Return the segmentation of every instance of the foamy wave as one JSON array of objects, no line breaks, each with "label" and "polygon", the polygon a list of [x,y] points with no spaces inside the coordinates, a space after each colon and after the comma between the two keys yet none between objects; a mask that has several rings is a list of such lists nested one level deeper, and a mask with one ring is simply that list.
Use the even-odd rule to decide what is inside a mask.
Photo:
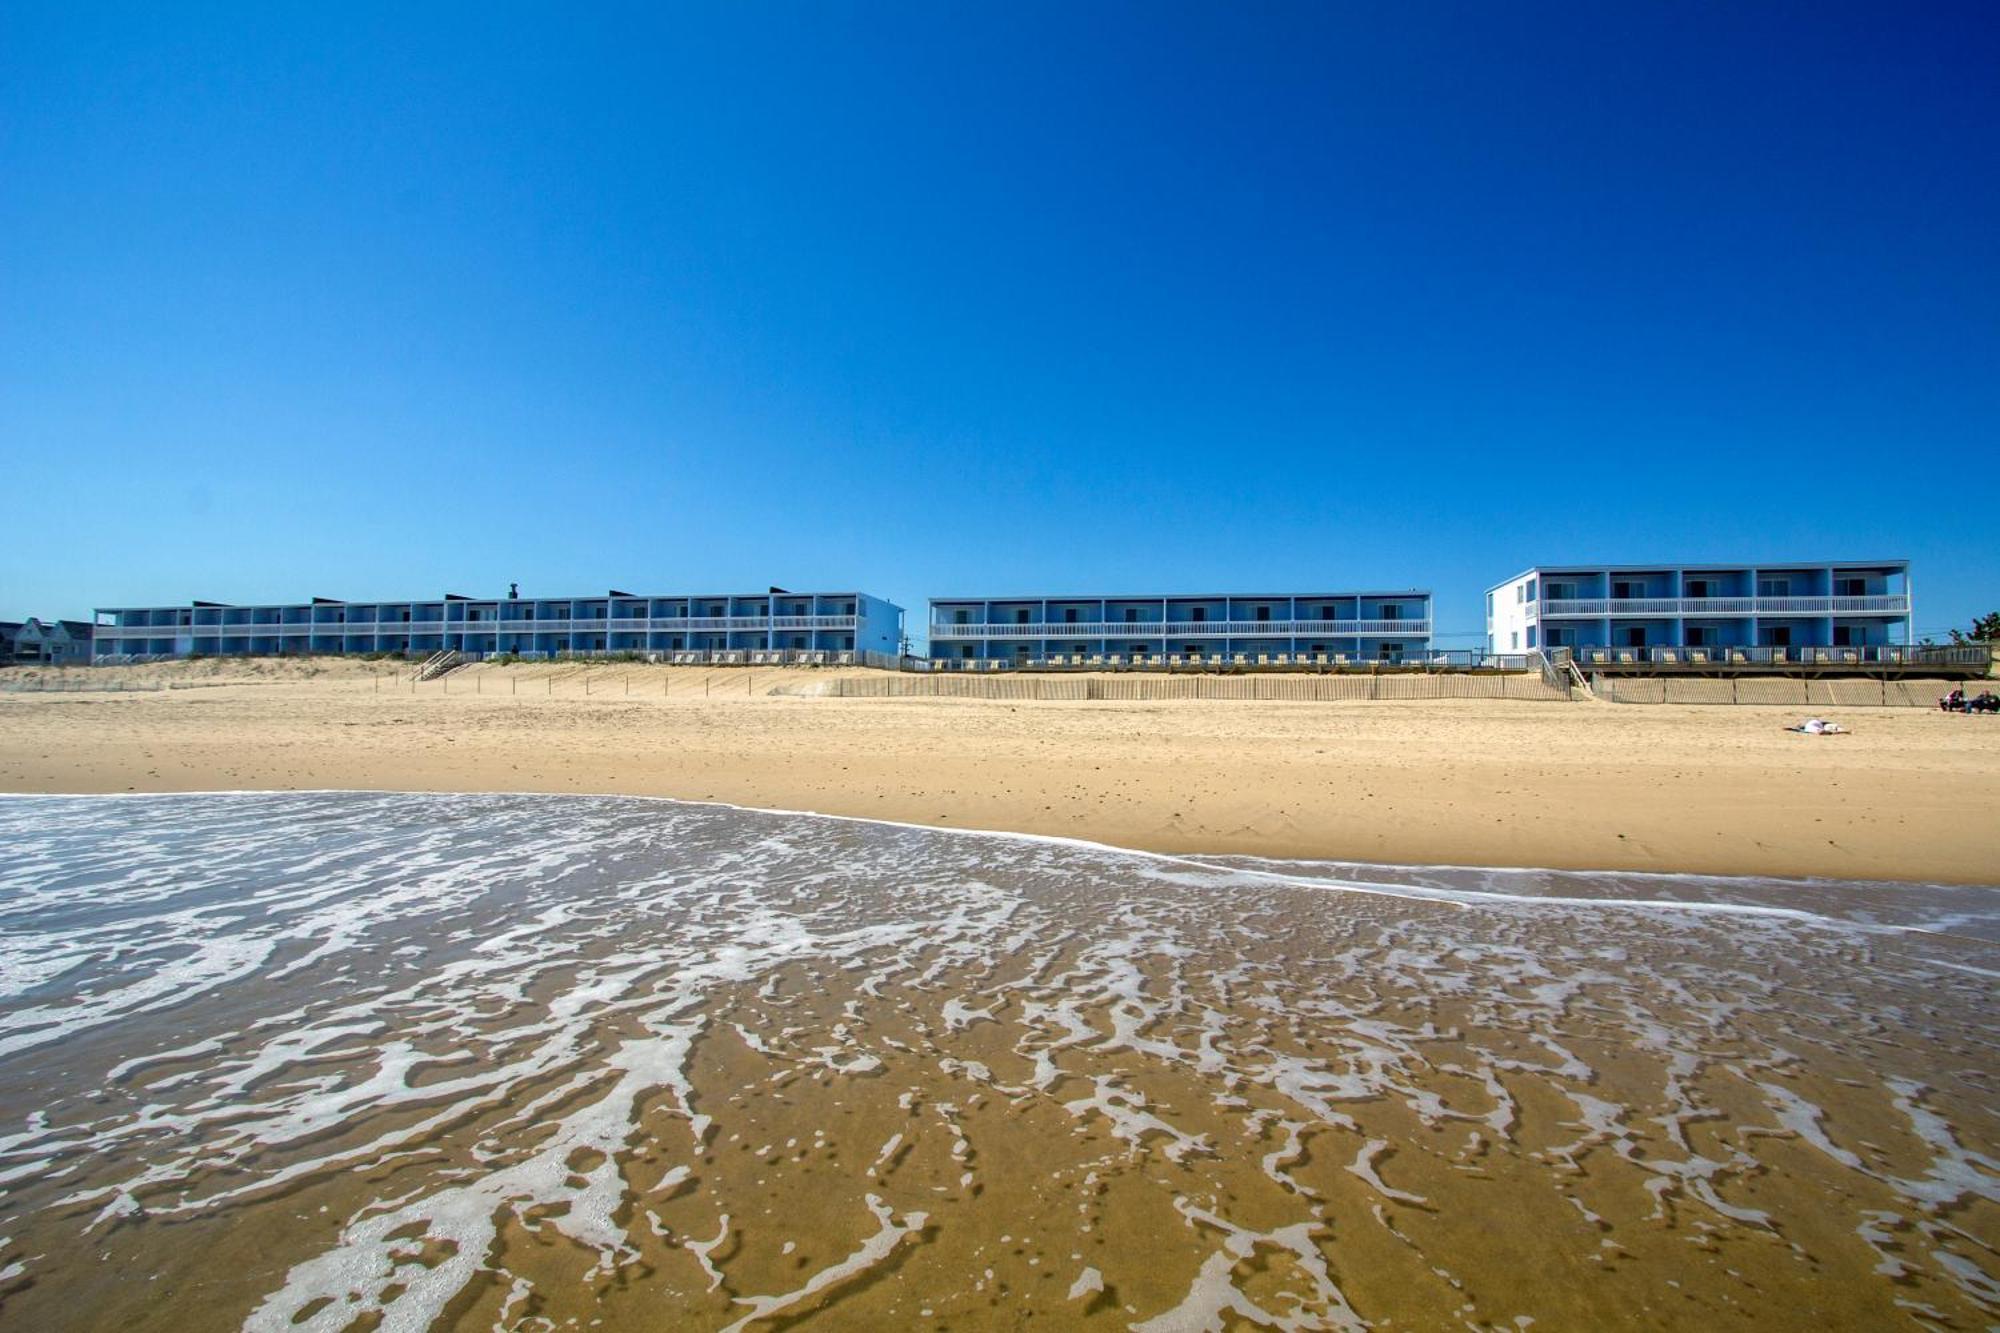
[{"label": "foamy wave", "polygon": [[[254,1329],[539,1327],[622,1307],[691,1326],[751,1328],[837,1308],[853,1324],[988,1320],[995,1309],[1109,1313],[1136,1327],[1470,1325],[1631,1321],[1685,1302],[1777,1317],[1831,1298],[1857,1319],[1927,1309],[1970,1324],[2000,1315],[1991,1007],[2000,966],[1993,890],[1163,857],[1087,845],[628,799],[324,794],[0,801],[0,1292],[8,1323],[141,1325],[198,1287],[208,1316]],[[1493,1219],[1506,1217],[1565,1273],[1561,1301]]]}]

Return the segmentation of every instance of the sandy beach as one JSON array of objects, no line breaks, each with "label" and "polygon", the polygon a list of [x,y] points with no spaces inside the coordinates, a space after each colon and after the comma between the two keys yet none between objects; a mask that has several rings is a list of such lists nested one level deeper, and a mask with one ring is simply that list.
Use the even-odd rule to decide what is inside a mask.
[{"label": "sandy beach", "polygon": [[0,791],[41,792],[341,789],[647,794],[961,827],[1062,835],[1141,849],[1376,861],[1991,883],[2000,879],[2000,720],[1907,708],[1850,708],[1834,714],[1853,734],[1822,739],[1787,732],[1799,709],[1546,703],[1493,700],[1340,703],[975,701],[810,698],[778,692],[823,674],[624,666],[475,666],[414,688],[388,664],[329,660],[285,663],[205,661],[70,674],[102,684],[176,686],[146,692],[0,693]]}]

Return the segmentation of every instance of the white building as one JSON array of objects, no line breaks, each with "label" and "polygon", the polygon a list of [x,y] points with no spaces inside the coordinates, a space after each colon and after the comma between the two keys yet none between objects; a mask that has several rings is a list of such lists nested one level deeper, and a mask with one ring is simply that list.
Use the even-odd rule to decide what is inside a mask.
[{"label": "white building", "polygon": [[1486,595],[1487,649],[1499,653],[1566,648],[1583,653],[1608,652],[1639,659],[1684,660],[1685,649],[1722,659],[1732,650],[1791,653],[1795,650],[1843,649],[1859,660],[1870,650],[1912,643],[1913,605],[1908,561],[1878,561],[1536,566],[1490,588]]}]

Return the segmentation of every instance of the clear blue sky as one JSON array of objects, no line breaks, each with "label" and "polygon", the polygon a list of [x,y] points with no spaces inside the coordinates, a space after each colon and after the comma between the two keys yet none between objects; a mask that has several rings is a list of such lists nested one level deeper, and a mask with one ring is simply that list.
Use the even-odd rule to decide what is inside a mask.
[{"label": "clear blue sky", "polygon": [[710,7],[0,4],[0,448],[10,533],[0,552],[0,615],[82,615],[95,604],[463,593],[861,587],[920,610],[933,593],[1432,586],[1448,644],[1475,642],[1483,587],[1534,561],[1906,556],[1916,561],[1920,632],[2000,606],[2000,26],[1993,5],[1407,4],[1208,5],[717,4]]}]

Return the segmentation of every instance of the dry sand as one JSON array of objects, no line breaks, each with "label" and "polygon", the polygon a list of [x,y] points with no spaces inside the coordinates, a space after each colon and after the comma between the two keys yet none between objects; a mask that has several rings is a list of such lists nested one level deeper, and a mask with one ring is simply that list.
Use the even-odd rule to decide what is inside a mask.
[{"label": "dry sand", "polygon": [[1847,709],[1835,714],[1854,734],[1823,739],[1785,732],[1798,709],[1467,701],[1332,703],[852,700],[772,694],[773,687],[823,677],[803,672],[564,666],[473,667],[414,689],[386,663],[191,663],[70,673],[71,680],[177,687],[142,693],[0,693],[0,791],[95,792],[308,788],[631,793],[1068,836],[1139,848],[1396,862],[1794,875],[1990,883],[2000,879],[2000,718],[1951,716],[1924,709]]}]

